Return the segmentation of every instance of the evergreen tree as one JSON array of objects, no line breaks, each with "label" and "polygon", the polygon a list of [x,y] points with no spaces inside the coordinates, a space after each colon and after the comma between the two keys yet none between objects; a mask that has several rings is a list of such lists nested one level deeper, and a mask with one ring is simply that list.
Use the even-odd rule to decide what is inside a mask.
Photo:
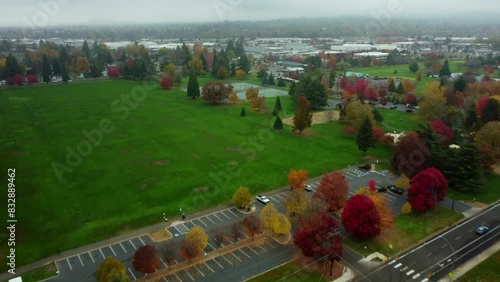
[{"label": "evergreen tree", "polygon": [[235,47],[234,48],[234,43],[232,39],[229,39],[228,42],[227,46],[225,50],[225,52],[226,54],[230,52],[231,51],[235,52],[234,51]]},{"label": "evergreen tree", "polygon": [[88,58],[86,59],[90,59],[91,55],[90,49],[88,44],[86,40],[85,40],[83,44],[82,51],[85,55]]},{"label": "evergreen tree", "polygon": [[95,40],[93,44],[92,53],[95,55],[98,53],[99,47],[97,40]]},{"label": "evergreen tree", "polygon": [[183,64],[186,65],[192,60],[192,56],[189,50],[189,49],[185,43],[184,42],[182,46],[183,58]]},{"label": "evergreen tree", "polygon": [[454,90],[460,92],[464,92],[466,90],[467,86],[467,82],[464,76],[462,75],[460,75],[454,83],[453,86]]},{"label": "evergreen tree", "polygon": [[203,70],[206,72],[209,70],[208,67],[207,59],[206,58],[203,52],[202,52],[200,56],[200,59],[202,63]]},{"label": "evergreen tree", "polygon": [[196,74],[193,72],[191,72],[188,83],[187,90],[187,95],[188,97],[192,97],[192,99],[195,99],[199,97],[200,95],[199,82],[198,82]]},{"label": "evergreen tree", "polygon": [[247,73],[249,73],[251,71],[251,67],[250,62],[247,55],[243,52],[244,53],[240,56],[239,63],[239,68],[243,70]]},{"label": "evergreen tree", "polygon": [[475,192],[482,188],[483,173],[481,155],[478,149],[473,142],[468,142],[462,145],[459,149],[447,149],[451,151],[451,157],[447,159],[446,164],[448,166],[441,171],[446,178],[450,187],[452,187],[464,192]]},{"label": "evergreen tree", "polygon": [[396,87],[393,79],[391,79],[388,86],[388,91],[391,92],[396,92]]},{"label": "evergreen tree", "polygon": [[217,65],[218,59],[217,51],[214,48],[213,52],[214,56],[213,54],[213,59],[211,73],[212,76],[215,77],[218,71],[218,69],[216,65]]},{"label": "evergreen tree", "polygon": [[262,69],[257,73],[257,78],[263,79],[261,78],[267,78],[268,75],[266,70]]},{"label": "evergreen tree", "polygon": [[62,69],[61,71],[61,66],[60,61],[57,57],[53,60],[52,67],[53,74],[57,75],[61,75]]},{"label": "evergreen tree", "polygon": [[276,130],[282,130],[283,128],[283,124],[281,118],[278,116],[276,116],[276,119],[274,123],[273,128]]},{"label": "evergreen tree", "polygon": [[61,66],[69,64],[68,63],[68,54],[66,49],[64,45],[61,44],[59,47],[59,61],[61,65]]},{"label": "evergreen tree", "polygon": [[246,116],[246,112],[244,107],[242,107],[242,109],[240,113],[241,118],[242,117]]},{"label": "evergreen tree", "polygon": [[500,119],[500,102],[494,98],[490,98],[484,107],[482,113],[481,117],[481,121],[485,124],[491,121],[496,121]]},{"label": "evergreen tree", "polygon": [[274,77],[272,73],[270,73],[268,79],[268,85],[275,85]]},{"label": "evergreen tree", "polygon": [[274,110],[275,109],[279,111],[283,110],[282,109],[280,98],[280,96],[277,96],[276,99]]},{"label": "evergreen tree", "polygon": [[10,52],[6,59],[5,66],[5,76],[8,78],[12,78],[16,76],[17,74],[21,74],[20,72],[20,68],[17,60]]},{"label": "evergreen tree", "polygon": [[235,48],[234,51],[237,57],[242,57],[244,54],[245,53],[243,45],[243,38],[240,37],[236,42]]},{"label": "evergreen tree", "polygon": [[70,80],[70,78],[68,72],[67,67],[66,65],[62,65],[62,71],[61,69],[62,77],[62,81],[66,83]]},{"label": "evergreen tree", "polygon": [[367,117],[366,117],[361,125],[358,129],[358,132],[356,140],[357,141],[358,149],[364,152],[365,154],[369,147],[374,147],[375,143],[375,138],[374,140],[372,125],[369,118]]},{"label": "evergreen tree", "polygon": [[398,86],[396,90],[396,92],[400,94],[404,94],[405,92],[402,81],[400,81]]},{"label": "evergreen tree", "polygon": [[296,83],[293,81],[290,86],[288,94],[292,96],[295,96],[296,92]]},{"label": "evergreen tree", "polygon": [[236,65],[234,61],[231,63],[231,76],[235,76],[236,69]]},{"label": "evergreen tree", "polygon": [[419,66],[417,62],[415,61],[411,62],[409,65],[409,69],[411,72],[415,73],[419,70]]},{"label": "evergreen tree", "polygon": [[52,73],[48,56],[45,53],[42,58],[42,72],[43,82],[47,83],[47,85],[50,81]]},{"label": "evergreen tree", "polygon": [[267,86],[268,84],[268,78],[266,77],[264,77],[261,82],[262,85]]},{"label": "evergreen tree", "polygon": [[127,59],[127,55],[125,50],[122,50],[122,51],[121,55],[120,60],[122,63],[126,63]]},{"label": "evergreen tree", "polygon": [[328,76],[330,87],[333,87],[335,83],[336,77],[336,72],[333,68],[329,73],[329,76]]},{"label": "evergreen tree", "polygon": [[96,65],[95,62],[92,62],[90,65],[90,76],[95,79],[96,79],[101,76],[100,75],[100,74]]},{"label": "evergreen tree", "polygon": [[439,77],[447,76],[447,77],[451,76],[451,72],[449,66],[448,60],[445,60],[445,61],[442,66],[439,72]]},{"label": "evergreen tree", "polygon": [[375,121],[379,122],[379,123],[383,122],[383,117],[380,112],[377,108],[374,108],[372,111],[372,113],[374,117]]},{"label": "evergreen tree", "polygon": [[286,85],[285,81],[280,77],[279,76],[277,86],[281,87],[285,87]]}]

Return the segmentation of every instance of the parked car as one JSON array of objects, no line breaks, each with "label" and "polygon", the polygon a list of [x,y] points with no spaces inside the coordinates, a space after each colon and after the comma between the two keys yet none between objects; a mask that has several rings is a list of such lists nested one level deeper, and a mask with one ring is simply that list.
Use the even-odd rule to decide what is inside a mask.
[{"label": "parked car", "polygon": [[397,106],[395,105],[391,106],[390,105],[390,109],[397,109]]},{"label": "parked car", "polygon": [[411,109],[406,109],[406,112],[410,113],[414,111]]},{"label": "parked car", "polygon": [[305,190],[305,191],[310,192],[314,191],[313,190],[313,187],[311,185],[307,184]]},{"label": "parked car", "polygon": [[489,231],[489,228],[485,226],[481,226],[476,229],[476,234],[481,235],[483,235]]},{"label": "parked car", "polygon": [[393,185],[392,184],[389,188],[389,192],[390,191],[393,193],[400,195],[401,195],[405,192],[402,189],[398,188]]},{"label": "parked car", "polygon": [[265,205],[271,201],[265,196],[263,195],[257,195],[256,198],[258,201]]}]

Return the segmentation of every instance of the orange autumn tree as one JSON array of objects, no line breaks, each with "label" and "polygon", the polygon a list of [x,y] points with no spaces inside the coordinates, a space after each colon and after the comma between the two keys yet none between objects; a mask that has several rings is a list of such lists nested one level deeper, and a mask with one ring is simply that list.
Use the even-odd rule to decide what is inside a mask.
[{"label": "orange autumn tree", "polygon": [[313,198],[317,198],[321,200],[326,207],[331,211],[336,211],[342,208],[345,204],[347,196],[349,192],[348,185],[343,173],[335,171],[329,174],[325,174],[322,178],[317,191],[313,194]]},{"label": "orange autumn tree", "polygon": [[356,194],[363,194],[369,197],[373,201],[380,216],[380,227],[384,229],[389,229],[393,227],[395,223],[395,217],[392,209],[388,207],[387,201],[378,193],[376,193],[376,182],[373,180],[369,180],[369,188],[364,187],[360,188]]},{"label": "orange autumn tree", "polygon": [[306,170],[300,169],[296,171],[296,170],[291,169],[289,174],[288,176],[288,180],[291,188],[294,189],[300,189],[304,190],[306,186],[307,185],[303,182],[308,179],[308,173]]},{"label": "orange autumn tree", "polygon": [[259,111],[262,105],[265,100],[265,97],[261,96],[259,98],[259,90],[258,88],[250,87],[245,93],[247,101],[251,104],[252,109],[255,111]]}]

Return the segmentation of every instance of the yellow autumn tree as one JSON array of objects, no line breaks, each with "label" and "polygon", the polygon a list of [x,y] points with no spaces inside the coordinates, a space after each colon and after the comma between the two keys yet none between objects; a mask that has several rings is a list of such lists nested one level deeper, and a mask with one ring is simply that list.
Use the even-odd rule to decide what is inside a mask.
[{"label": "yellow autumn tree", "polygon": [[393,227],[395,223],[395,217],[392,209],[388,207],[387,202],[381,195],[382,194],[374,193],[370,193],[372,194],[368,196],[373,201],[380,216],[380,227],[383,228],[388,229]]},{"label": "yellow autumn tree", "polygon": [[410,203],[408,202],[406,202],[403,206],[401,210],[401,211],[403,214],[407,214],[411,213],[412,209]]},{"label": "yellow autumn tree", "polygon": [[193,71],[198,75],[202,74],[203,70],[203,64],[201,60],[198,57],[194,56],[193,56],[191,60],[191,61],[188,62],[188,69],[191,71]]},{"label": "yellow autumn tree", "polygon": [[259,218],[264,229],[268,230],[272,230],[273,226],[274,216],[279,213],[272,203],[268,203],[261,211],[259,215]]},{"label": "yellow autumn tree", "polygon": [[292,189],[289,194],[284,203],[287,210],[292,216],[298,213],[300,213],[306,209],[308,205],[308,197],[306,191],[302,189]]},{"label": "yellow autumn tree", "polygon": [[407,189],[410,184],[410,180],[407,176],[403,174],[398,179],[395,184],[397,188],[399,188],[405,190]]},{"label": "yellow autumn tree", "polygon": [[404,89],[406,93],[413,92],[415,89],[415,84],[409,80],[406,80],[406,79],[402,81],[403,89]]},{"label": "yellow autumn tree", "polygon": [[352,125],[356,129],[360,127],[363,121],[367,118],[369,119],[372,125],[375,123],[374,120],[371,107],[367,104],[362,103],[358,100],[348,104],[346,108],[346,116],[345,114],[344,120]]},{"label": "yellow autumn tree", "polygon": [[236,71],[235,70],[235,74],[237,78],[241,79],[245,78],[246,74],[247,74],[244,70],[240,69]]},{"label": "yellow autumn tree", "polygon": [[76,69],[78,73],[83,73],[88,72],[90,68],[90,64],[87,59],[88,58],[81,56],[83,57],[78,57],[76,63]]},{"label": "yellow autumn tree", "polygon": [[444,95],[446,88],[440,86],[439,82],[434,82],[427,85],[424,91],[424,99],[420,102],[418,114],[421,119],[427,121],[433,121],[441,118],[444,109],[446,104],[446,99]]},{"label": "yellow autumn tree", "polygon": [[285,215],[281,213],[274,214],[272,228],[275,234],[280,235],[288,234],[290,232],[291,228],[291,224],[289,220]]},{"label": "yellow autumn tree", "polygon": [[198,254],[202,252],[206,247],[208,244],[208,236],[204,229],[202,227],[198,226],[194,226],[188,233],[186,236],[185,241],[186,246],[190,246],[188,247],[193,249],[191,250],[196,250]]},{"label": "yellow autumn tree", "polygon": [[260,98],[259,95],[259,91],[257,88],[251,87],[245,92],[246,99],[251,105],[252,109],[255,111],[259,111],[262,105],[265,100],[265,97],[261,96]]},{"label": "yellow autumn tree", "polygon": [[96,272],[96,280],[99,282],[105,282],[118,281],[129,282],[130,280],[126,274],[125,265],[121,261],[111,256],[105,259],[105,260],[101,262]]},{"label": "yellow autumn tree", "polygon": [[238,208],[243,208],[249,206],[251,202],[252,197],[247,187],[242,186],[237,189],[233,195],[232,200],[233,204]]},{"label": "yellow autumn tree", "polygon": [[229,101],[234,104],[238,104],[240,101],[239,97],[238,97],[236,92],[233,91],[229,96]]}]

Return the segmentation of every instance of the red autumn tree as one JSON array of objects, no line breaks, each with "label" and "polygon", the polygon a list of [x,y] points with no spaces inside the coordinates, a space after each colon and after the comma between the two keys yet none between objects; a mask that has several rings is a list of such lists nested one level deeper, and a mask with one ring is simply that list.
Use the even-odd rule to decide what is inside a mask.
[{"label": "red autumn tree", "polygon": [[379,99],[379,95],[378,91],[373,88],[370,88],[366,89],[365,97],[366,99],[371,101],[375,101]]},{"label": "red autumn tree", "polygon": [[476,111],[478,116],[482,116],[483,110],[486,105],[489,101],[490,97],[488,96],[486,96],[482,98],[478,101],[476,108]]},{"label": "red autumn tree", "polygon": [[316,198],[320,199],[329,210],[330,211],[336,211],[342,208],[345,204],[347,195],[349,194],[348,184],[343,173],[335,171],[329,174],[325,174],[322,178],[317,191],[313,195],[313,199]]},{"label": "red autumn tree", "polygon": [[446,144],[450,144],[453,138],[453,134],[451,129],[440,119],[430,123],[431,126],[434,132],[443,138],[443,142]]},{"label": "red autumn tree", "polygon": [[365,80],[361,79],[358,79],[355,84],[356,92],[356,94],[359,96],[357,97],[361,99],[365,98],[365,96],[368,84]]},{"label": "red autumn tree", "polygon": [[379,96],[383,98],[387,96],[387,88],[385,87],[381,87],[378,92],[379,92]]},{"label": "red autumn tree", "polygon": [[32,75],[27,75],[26,78],[29,84],[33,84],[38,83],[38,76],[36,75],[30,74]]},{"label": "red autumn tree", "polygon": [[345,90],[345,88],[348,84],[348,79],[346,75],[344,73],[344,76],[340,79],[340,83],[339,83],[341,88]]},{"label": "red autumn tree", "polygon": [[163,76],[160,82],[160,84],[161,88],[166,89],[172,89],[174,85],[174,81],[172,77],[169,75],[165,75],[167,76]]},{"label": "red autumn tree", "polygon": [[353,84],[347,84],[344,88],[345,92],[347,92],[351,94],[357,94],[355,85]]},{"label": "red autumn tree", "polygon": [[380,100],[380,104],[384,106],[388,105],[387,104],[387,98],[386,97],[382,97]]},{"label": "red autumn tree", "polygon": [[350,137],[356,136],[357,134],[357,129],[353,127],[346,127],[344,130],[344,134]]},{"label": "red autumn tree", "polygon": [[121,76],[121,73],[119,67],[108,67],[108,76],[112,78],[117,78]]},{"label": "red autumn tree", "polygon": [[448,185],[447,181],[440,171],[434,168],[429,168],[412,177],[411,185],[408,191],[408,200],[414,210],[425,211],[434,207],[436,203],[444,200],[447,193]]},{"label": "red autumn tree", "polygon": [[24,83],[25,79],[22,75],[18,74],[14,76],[12,82],[14,83],[12,84],[17,84],[18,86],[22,86]]},{"label": "red autumn tree", "polygon": [[214,104],[222,103],[228,100],[230,95],[232,91],[232,87],[228,86],[221,82],[207,82],[204,86],[202,90],[203,99]]},{"label": "red autumn tree", "polygon": [[133,265],[135,270],[141,272],[145,274],[149,274],[155,272],[159,268],[161,263],[159,258],[157,256],[155,247],[150,245],[146,245],[139,248],[135,253],[133,259]]},{"label": "red autumn tree", "polygon": [[380,234],[380,223],[381,221],[380,216],[373,201],[368,196],[359,194],[353,196],[346,204],[341,215],[341,221],[346,231],[354,235],[363,239],[367,239],[375,237]]},{"label": "red autumn tree", "polygon": [[410,132],[399,139],[394,148],[393,158],[391,162],[392,167],[394,171],[400,174],[404,174],[408,176],[408,177],[412,177],[426,168],[428,160],[431,154],[429,150],[426,146],[425,141],[420,137],[418,133],[414,132]]},{"label": "red autumn tree", "polygon": [[385,138],[385,133],[383,129],[377,126],[372,126],[373,134],[374,139],[378,142],[384,142]]},{"label": "red autumn tree", "polygon": [[414,94],[410,93],[406,95],[405,100],[406,104],[409,104],[413,106],[416,106],[418,102],[417,98]]},{"label": "red autumn tree", "polygon": [[294,189],[305,189],[306,185],[304,181],[308,179],[308,173],[307,171],[302,169],[296,170],[291,169],[289,174],[288,176],[288,180],[291,188]]},{"label": "red autumn tree", "polygon": [[262,227],[261,222],[258,218],[253,215],[251,215],[244,218],[241,223],[247,230],[250,234],[250,236],[252,239],[253,240],[255,235],[256,235],[262,232]]},{"label": "red autumn tree", "polygon": [[343,254],[342,241],[341,235],[337,232],[338,224],[336,220],[330,215],[325,212],[311,212],[303,215],[299,218],[297,227],[293,236],[295,245],[301,249],[303,255],[307,257],[313,257],[316,259],[324,258],[331,263],[332,267],[334,261],[339,261]]}]

